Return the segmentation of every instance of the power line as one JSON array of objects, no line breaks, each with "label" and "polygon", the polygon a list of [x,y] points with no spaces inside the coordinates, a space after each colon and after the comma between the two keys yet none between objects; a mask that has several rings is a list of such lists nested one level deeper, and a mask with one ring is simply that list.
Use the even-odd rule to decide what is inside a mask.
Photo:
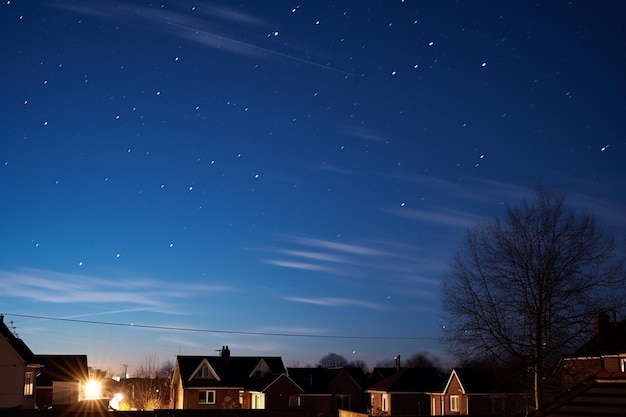
[{"label": "power line", "polygon": [[263,332],[229,330],[207,329],[189,328],[139,324],[131,323],[124,323],[77,319],[42,316],[21,314],[3,313],[7,316],[35,319],[86,324],[147,329],[203,333],[230,334],[264,336],[287,337],[318,338],[335,339],[352,339],[375,340],[434,340],[437,338],[431,337],[405,337],[373,336],[341,335],[316,335],[297,333]]}]

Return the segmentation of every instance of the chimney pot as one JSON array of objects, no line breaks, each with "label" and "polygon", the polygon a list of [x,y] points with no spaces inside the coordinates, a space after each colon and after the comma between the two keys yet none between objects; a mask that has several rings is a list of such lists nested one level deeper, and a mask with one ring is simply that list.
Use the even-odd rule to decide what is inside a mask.
[{"label": "chimney pot", "polygon": [[222,347],[221,355],[223,364],[225,365],[228,365],[230,361],[230,351],[227,345],[226,345]]}]

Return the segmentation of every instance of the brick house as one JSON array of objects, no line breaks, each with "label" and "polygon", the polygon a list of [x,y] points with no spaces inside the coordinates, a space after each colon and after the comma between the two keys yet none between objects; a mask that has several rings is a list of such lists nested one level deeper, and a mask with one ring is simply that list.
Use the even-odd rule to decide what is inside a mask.
[{"label": "brick house", "polygon": [[430,395],[432,415],[494,415],[505,416],[526,415],[532,402],[532,394],[524,392],[520,389],[523,385],[516,374],[505,369],[475,368],[454,368],[441,392],[434,392]]},{"label": "brick house", "polygon": [[591,376],[603,371],[622,373],[626,373],[626,320],[620,322],[612,321],[606,313],[598,313],[594,318],[594,332],[589,341],[572,354],[563,359],[563,389],[568,390]]},{"label": "brick house", "polygon": [[286,374],[282,359],[278,357],[232,356],[227,346],[223,346],[219,356],[177,356],[172,381],[171,404],[174,409],[280,409],[296,406],[301,389]]},{"label": "brick house", "polygon": [[370,396],[371,407],[370,416],[407,416],[432,415],[430,393],[441,391],[446,378],[435,368],[402,368],[391,375],[371,385],[366,391]]},{"label": "brick house", "polygon": [[560,416],[595,417],[601,416],[608,417],[623,417],[626,413],[626,372],[610,372],[605,370],[597,373],[576,385],[562,395],[535,415],[535,417],[556,417]]},{"label": "brick house", "polygon": [[303,391],[299,397],[299,404],[301,408],[319,416],[336,416],[339,410],[345,410],[359,412],[365,412],[367,408],[367,400],[364,393],[365,375],[361,369],[344,367],[332,368],[314,367],[316,368],[288,368],[288,375]]}]

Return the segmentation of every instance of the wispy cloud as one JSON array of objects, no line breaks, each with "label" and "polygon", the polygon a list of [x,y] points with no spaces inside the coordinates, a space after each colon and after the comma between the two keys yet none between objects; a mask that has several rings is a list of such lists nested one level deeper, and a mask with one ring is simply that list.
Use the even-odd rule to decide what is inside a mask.
[{"label": "wispy cloud", "polygon": [[385,211],[394,215],[437,225],[464,228],[476,223],[480,218],[470,213],[457,210],[443,208],[427,210],[412,209],[404,207],[394,207]]},{"label": "wispy cloud", "polygon": [[320,239],[297,236],[291,236],[283,235],[285,239],[297,244],[324,249],[336,251],[342,253],[365,256],[371,256],[388,255],[388,253],[379,249],[356,244],[345,243]]},{"label": "wispy cloud", "polygon": [[286,48],[286,43],[273,44],[267,40],[274,37],[270,35],[276,32],[270,23],[253,15],[234,8],[221,5],[197,5],[189,3],[174,3],[167,6],[144,6],[122,1],[112,2],[91,1],[79,4],[64,2],[52,3],[52,6],[80,14],[101,18],[132,26],[138,22],[151,27],[156,31],[228,52],[246,56],[261,58],[278,57],[346,75],[354,74],[316,61],[310,58],[310,51],[302,55],[308,58],[299,57],[299,50],[279,51]]},{"label": "wispy cloud", "polygon": [[[75,303],[88,303],[93,304],[138,306],[129,308],[122,311],[135,311],[157,309],[165,312],[173,297],[179,298],[188,297],[199,292],[229,291],[229,287],[186,284],[181,282],[176,284],[175,288],[164,282],[155,280],[126,278],[109,278],[105,279],[91,276],[36,269],[27,268],[17,271],[0,271],[0,285],[3,289],[3,295],[33,300],[38,302],[70,304]],[[123,310],[107,310],[109,315]]]},{"label": "wispy cloud", "polygon": [[296,269],[312,271],[317,271],[331,273],[339,273],[339,270],[322,265],[313,263],[294,261],[290,260],[286,260],[266,259],[265,262],[272,265],[289,268]]},{"label": "wispy cloud", "polygon": [[[417,288],[427,292],[434,292],[438,285],[441,272],[445,267],[439,258],[434,259],[430,253],[418,245],[382,240],[362,240],[358,242],[341,242],[295,235],[280,235],[276,246],[263,250],[272,254],[261,261],[264,263],[285,268],[318,272],[321,280],[337,276],[342,278],[342,283],[353,288],[358,292],[362,288],[382,285],[391,293],[403,293],[405,288]],[[348,299],[334,298],[316,298],[292,296],[288,299],[320,305],[335,305],[339,303],[348,303]],[[377,306],[364,300],[363,305]]]},{"label": "wispy cloud", "polygon": [[313,164],[312,163],[311,168],[317,170],[326,171],[332,173],[346,175],[357,175],[356,171],[349,170],[335,165],[331,165],[327,163],[322,163],[320,164]]},{"label": "wispy cloud", "polygon": [[387,140],[384,135],[372,129],[367,128],[360,126],[344,126],[340,131],[345,134],[353,137],[359,139],[372,142],[386,142]]},{"label": "wispy cloud", "polygon": [[345,298],[333,298],[331,297],[319,298],[289,297],[284,297],[285,300],[302,303],[333,307],[359,307],[374,310],[387,310],[390,308],[384,305],[360,300]]}]

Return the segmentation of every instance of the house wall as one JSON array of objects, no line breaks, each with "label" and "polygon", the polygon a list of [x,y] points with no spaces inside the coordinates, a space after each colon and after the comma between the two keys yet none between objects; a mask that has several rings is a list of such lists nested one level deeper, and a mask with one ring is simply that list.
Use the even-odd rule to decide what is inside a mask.
[{"label": "house wall", "polygon": [[[495,404],[493,400],[484,396],[477,395],[473,395],[466,398],[466,404],[469,403],[469,415],[489,415],[494,413]],[[465,411],[465,408],[461,409]]]},{"label": "house wall", "polygon": [[444,395],[440,394],[431,394],[430,396],[431,410],[431,415],[444,415],[444,408],[442,407],[442,403],[445,397]]},{"label": "house wall", "polygon": [[331,415],[332,405],[332,395],[301,395],[300,400],[300,406],[301,408],[316,414]]},{"label": "house wall", "polygon": [[178,362],[176,362],[171,382],[172,383],[170,391],[170,404],[172,408],[177,409],[183,409],[185,404],[185,395],[183,386],[181,378],[180,370]]},{"label": "house wall", "polygon": [[562,379],[563,383],[563,389],[568,390],[590,376],[601,370],[603,365],[603,359],[599,358],[580,358],[568,360],[564,363],[566,364],[564,371],[564,374]]},{"label": "house wall", "polygon": [[236,409],[241,408],[239,401],[239,389],[215,389],[215,404],[198,404],[199,391],[208,389],[209,390],[213,390],[209,388],[195,389],[188,389],[190,388],[184,390],[183,396],[183,406],[180,408],[189,409]]},{"label": "house wall", "polygon": [[621,365],[621,360],[623,360],[626,356],[625,354],[624,356],[606,357],[604,359],[604,366],[607,371],[614,372],[622,372]]},{"label": "house wall", "polygon": [[[11,408],[15,407],[28,408],[34,408],[35,402],[35,395],[28,396],[24,396],[24,380],[26,371],[32,371],[34,379],[35,369],[27,369],[23,360],[4,339],[0,336],[0,408]],[[33,395],[34,393],[34,384],[33,386]]]},{"label": "house wall", "polygon": [[409,416],[431,415],[430,399],[428,395],[424,394],[411,393],[401,394],[391,394],[390,412],[389,415],[394,416],[404,416],[411,415]]},{"label": "house wall", "polygon": [[42,387],[38,386],[36,390],[36,401],[37,407],[41,410],[45,410],[49,408],[52,404],[52,387]]},{"label": "house wall", "polygon": [[[450,382],[448,389],[445,393],[444,398],[444,415],[452,415],[465,414],[468,408],[468,402],[467,398],[463,393],[463,391],[458,379],[455,376]],[[459,411],[452,411],[450,397],[456,395],[457,395],[459,399]]]},{"label": "house wall", "polygon": [[298,386],[296,386],[294,382],[288,378],[283,376],[274,382],[265,392],[265,408],[271,410],[282,409],[292,407],[290,403],[290,396],[298,396],[301,392]]},{"label": "house wall", "polygon": [[611,372],[622,372],[621,361],[626,357],[626,353],[622,356],[616,355],[617,356],[586,358],[570,358],[565,361],[565,368],[563,372],[563,389],[568,390],[590,376],[595,374],[600,371],[605,370]]},{"label": "house wall", "polygon": [[383,414],[383,395],[385,394],[378,392],[373,392],[371,393],[370,394],[370,414],[374,416],[381,415]]},{"label": "house wall", "polygon": [[81,383],[75,382],[53,381],[52,396],[52,405],[67,405],[79,402],[80,384]]},{"label": "house wall", "polygon": [[[343,396],[349,398],[349,401],[344,401],[344,409],[356,411],[366,411],[366,406],[367,398],[362,389],[346,371],[339,373],[335,379],[330,384],[329,390],[337,399],[337,396]],[[337,407],[336,406],[337,401],[334,401],[332,405],[334,411]]]},{"label": "house wall", "polygon": [[265,409],[265,403],[266,397],[265,399],[265,394],[260,392],[250,392],[250,396],[249,394],[250,400],[250,409]]}]

